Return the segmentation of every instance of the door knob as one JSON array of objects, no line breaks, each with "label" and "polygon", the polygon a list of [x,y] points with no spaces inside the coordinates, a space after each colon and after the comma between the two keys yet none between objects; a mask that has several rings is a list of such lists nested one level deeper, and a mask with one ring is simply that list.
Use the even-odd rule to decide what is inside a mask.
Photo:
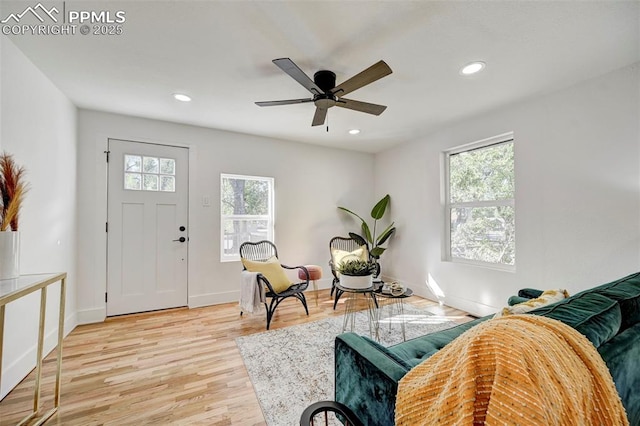
[{"label": "door knob", "polygon": [[185,237],[181,237],[178,239],[173,240],[174,242],[178,241],[182,243],[186,241],[186,238]]},{"label": "door knob", "polygon": [[181,231],[185,231],[186,230],[185,226],[180,226],[179,229]]}]

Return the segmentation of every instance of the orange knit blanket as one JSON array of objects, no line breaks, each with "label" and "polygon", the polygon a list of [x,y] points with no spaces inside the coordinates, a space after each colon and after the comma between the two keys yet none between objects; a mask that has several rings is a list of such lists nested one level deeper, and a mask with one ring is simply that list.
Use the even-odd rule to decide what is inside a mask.
[{"label": "orange knit blanket", "polygon": [[485,321],[464,333],[437,353],[410,371],[399,383],[396,405],[396,425],[512,425],[535,426],[564,425],[580,426],[589,425],[629,425],[626,414],[606,365],[593,345],[580,333],[559,321],[535,315],[513,315]]}]

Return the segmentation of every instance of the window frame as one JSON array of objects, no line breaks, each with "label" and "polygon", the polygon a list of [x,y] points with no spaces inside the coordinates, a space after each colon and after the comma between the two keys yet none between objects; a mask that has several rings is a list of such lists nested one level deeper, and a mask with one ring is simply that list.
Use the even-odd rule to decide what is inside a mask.
[{"label": "window frame", "polygon": [[[515,253],[513,265],[462,258],[453,256],[452,251],[451,231],[452,229],[451,223],[452,209],[464,207],[494,207],[509,206],[514,209],[514,221],[515,223],[515,201],[516,197],[515,180],[515,141],[513,131],[460,146],[454,148],[443,152],[443,171],[444,176],[443,183],[444,195],[443,199],[444,215],[444,228],[443,260],[448,262],[472,265],[513,272],[515,272],[517,263]],[[450,188],[451,184],[450,177],[450,156],[496,145],[504,144],[505,143],[512,143],[514,150],[514,186],[513,197],[508,199],[500,199],[465,202],[451,202],[451,197]],[[517,236],[516,227],[514,222],[514,250]]]},{"label": "window frame", "polygon": [[[250,220],[265,220],[268,222],[267,229],[267,235],[266,239],[273,242],[275,231],[275,209],[274,205],[275,195],[275,181],[273,177],[269,177],[221,173],[220,178],[220,262],[229,262],[240,261],[239,253],[231,255],[225,255],[225,237],[224,228],[226,220],[235,220],[239,219]],[[268,214],[264,215],[236,215],[238,214],[226,215],[223,212],[223,201],[224,183],[225,179],[237,179],[259,181],[267,182],[269,187],[268,202]]]}]

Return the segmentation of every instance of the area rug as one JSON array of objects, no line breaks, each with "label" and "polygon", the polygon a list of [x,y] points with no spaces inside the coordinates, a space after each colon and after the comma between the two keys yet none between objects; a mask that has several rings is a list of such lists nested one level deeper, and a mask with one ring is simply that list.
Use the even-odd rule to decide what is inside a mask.
[{"label": "area rug", "polygon": [[[337,316],[318,321],[236,338],[236,342],[261,406],[267,426],[289,426],[299,424],[301,414],[306,407],[315,402],[323,400],[334,400],[334,341],[336,336],[342,332],[344,316]],[[405,304],[404,317],[407,340],[416,337],[454,326],[454,322],[446,320],[409,304]],[[379,331],[380,343],[386,347],[403,341],[400,324],[401,317],[384,312],[380,324]],[[367,312],[357,312],[355,321],[354,332],[365,336],[369,336],[369,325]]]}]

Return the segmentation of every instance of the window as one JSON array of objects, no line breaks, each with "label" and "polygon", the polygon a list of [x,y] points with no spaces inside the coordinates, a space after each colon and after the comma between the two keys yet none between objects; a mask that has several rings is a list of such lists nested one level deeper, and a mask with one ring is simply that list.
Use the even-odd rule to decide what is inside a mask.
[{"label": "window", "polygon": [[133,190],[175,192],[175,159],[150,157],[140,155],[124,154],[124,190]]},{"label": "window", "polygon": [[273,202],[274,182],[273,178],[221,174],[221,261],[230,261],[239,260],[239,248],[242,243],[248,241],[273,240],[274,230],[274,213]]},{"label": "window", "polygon": [[445,165],[447,188],[446,200],[447,252],[446,259],[486,265],[499,266],[508,269],[515,269],[515,197],[514,152],[513,135],[509,134],[483,141],[445,153]]}]

